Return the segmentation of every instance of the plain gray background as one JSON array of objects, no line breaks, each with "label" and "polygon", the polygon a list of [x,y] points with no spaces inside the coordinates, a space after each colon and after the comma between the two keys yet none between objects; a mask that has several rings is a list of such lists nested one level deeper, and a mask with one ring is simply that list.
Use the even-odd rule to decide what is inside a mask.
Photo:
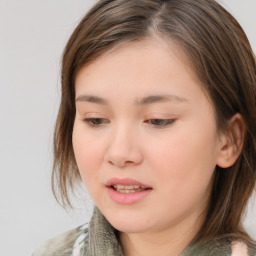
[{"label": "plain gray background", "polygon": [[[89,199],[81,202],[75,211],[69,212],[64,211],[55,201],[51,193],[50,178],[52,159],[52,134],[60,95],[59,86],[60,58],[67,39],[83,15],[95,2],[94,0],[0,0],[0,84],[1,88],[0,101],[0,116],[1,120],[0,137],[1,166],[0,179],[0,256],[28,255],[43,241],[64,231],[88,221],[91,214],[92,203]],[[255,51],[256,51],[256,18],[255,14],[256,0],[222,0],[223,4],[238,20],[244,28]],[[256,205],[251,202],[245,222],[247,229],[256,239]]]}]

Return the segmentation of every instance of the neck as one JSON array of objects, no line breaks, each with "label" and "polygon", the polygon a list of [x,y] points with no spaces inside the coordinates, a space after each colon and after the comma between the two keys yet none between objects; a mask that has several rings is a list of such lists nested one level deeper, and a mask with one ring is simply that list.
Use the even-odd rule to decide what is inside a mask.
[{"label": "neck", "polygon": [[120,238],[123,249],[126,256],[140,256],[144,255],[151,256],[159,255],[164,256],[170,255],[175,256],[179,256],[195,237],[201,226],[204,218],[199,218],[193,219],[193,215],[192,218],[184,220],[175,225],[170,228],[163,229],[155,231],[150,231],[142,233],[124,233],[120,232]]}]

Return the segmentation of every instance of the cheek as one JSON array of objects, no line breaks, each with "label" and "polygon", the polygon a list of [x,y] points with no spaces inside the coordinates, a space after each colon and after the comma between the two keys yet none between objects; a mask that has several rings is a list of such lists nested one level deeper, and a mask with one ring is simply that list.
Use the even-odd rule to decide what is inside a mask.
[{"label": "cheek", "polygon": [[160,182],[165,185],[166,189],[171,193],[177,194],[179,191],[181,197],[183,196],[187,197],[187,193],[191,194],[196,193],[204,193],[210,183],[216,163],[216,153],[214,150],[215,137],[198,133],[191,136],[190,132],[184,132],[180,130],[180,132],[175,134],[175,136],[171,136],[162,143],[159,143],[153,150],[151,154],[155,156],[150,158],[151,164],[154,168],[156,177],[154,178],[161,180]]},{"label": "cheek", "polygon": [[212,158],[210,146],[205,149],[205,143],[198,143],[197,138],[187,139],[187,137],[177,137],[168,143],[166,143],[160,148],[154,152],[156,158],[150,158],[151,163],[150,164],[154,169],[153,173],[156,189],[158,192],[158,198],[163,199],[160,201],[166,203],[166,208],[162,209],[160,206],[158,211],[171,212],[174,219],[182,216],[197,209],[201,215],[201,212],[207,205],[211,190],[211,183],[214,171],[214,162]]},{"label": "cheek", "polygon": [[96,170],[100,169],[103,159],[103,146],[101,140],[97,139],[96,140],[93,136],[89,136],[85,131],[85,127],[82,125],[75,122],[73,130],[73,134],[72,138],[75,157],[80,174],[86,186],[87,185],[87,181],[92,179],[97,174]]}]

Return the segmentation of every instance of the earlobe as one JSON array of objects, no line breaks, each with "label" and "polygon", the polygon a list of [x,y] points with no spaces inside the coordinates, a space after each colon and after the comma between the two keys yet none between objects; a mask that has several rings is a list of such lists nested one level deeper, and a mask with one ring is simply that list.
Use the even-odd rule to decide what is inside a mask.
[{"label": "earlobe", "polygon": [[241,152],[243,147],[246,128],[246,126],[243,118],[241,114],[237,113],[228,121],[228,127],[227,132],[223,133],[221,136],[220,140],[220,144],[217,161],[217,164],[219,167],[226,168],[230,167],[235,163],[239,156]]}]

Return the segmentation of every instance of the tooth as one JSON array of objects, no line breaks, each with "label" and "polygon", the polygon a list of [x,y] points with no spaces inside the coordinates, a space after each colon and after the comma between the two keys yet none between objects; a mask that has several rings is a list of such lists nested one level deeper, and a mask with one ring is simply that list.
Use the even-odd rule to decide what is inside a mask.
[{"label": "tooth", "polygon": [[118,192],[123,193],[132,193],[141,191],[146,190],[146,188],[142,186],[134,185],[122,185],[118,184],[116,185],[112,185],[114,189]]},{"label": "tooth", "polygon": [[132,193],[142,191],[146,189],[138,188],[140,189],[116,189],[117,192],[124,193]]},{"label": "tooth", "polygon": [[129,185],[125,185],[124,188],[124,189],[128,190],[129,189],[133,189],[135,187],[133,185],[127,186]]}]

